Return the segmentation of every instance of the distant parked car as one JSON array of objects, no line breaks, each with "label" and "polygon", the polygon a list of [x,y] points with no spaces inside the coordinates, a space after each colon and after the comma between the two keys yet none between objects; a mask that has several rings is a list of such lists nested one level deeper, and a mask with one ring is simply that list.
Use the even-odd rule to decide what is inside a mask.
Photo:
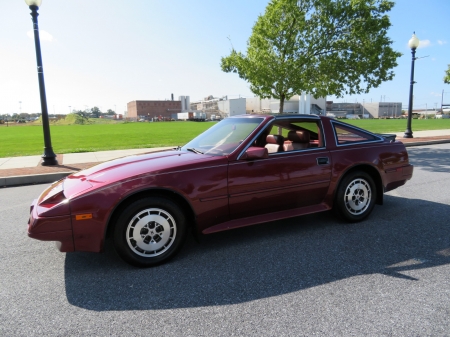
[{"label": "distant parked car", "polygon": [[[197,234],[208,234],[255,224],[334,209],[341,217],[351,222],[361,221],[371,213],[375,204],[383,204],[383,193],[399,187],[412,177],[413,169],[404,145],[395,139],[395,135],[384,136],[375,134],[328,117],[308,115],[282,115],[278,116],[245,115],[226,118],[183,146],[170,150],[116,159],[70,175],[47,188],[32,204],[27,233],[32,238],[47,241],[56,241],[60,252],[82,251],[101,252],[107,236],[111,237],[117,253],[130,264],[142,267],[152,266],[169,260],[180,250],[190,229]],[[275,249],[278,243],[274,242],[269,249]]]},{"label": "distant parked car", "polygon": [[359,115],[353,114],[347,114],[346,117],[346,119],[360,119]]}]

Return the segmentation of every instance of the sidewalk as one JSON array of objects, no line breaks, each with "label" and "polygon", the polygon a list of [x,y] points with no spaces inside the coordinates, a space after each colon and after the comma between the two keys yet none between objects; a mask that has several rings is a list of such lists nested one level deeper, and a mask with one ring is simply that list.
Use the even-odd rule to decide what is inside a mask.
[{"label": "sidewalk", "polygon": [[18,157],[0,158],[0,188],[5,187],[30,184],[35,184],[50,183],[60,179],[74,172],[91,167],[102,162],[126,156],[152,152],[174,148],[172,147],[160,147],[156,148],[152,148],[89,152],[66,154],[57,154],[58,165],[52,166],[41,166],[42,156],[32,156]]},{"label": "sidewalk", "polygon": [[[37,184],[50,183],[60,179],[74,172],[91,167],[102,162],[130,155],[152,152],[173,148],[174,147],[161,147],[153,148],[121,150],[62,154],[57,154],[58,165],[54,166],[41,166],[41,156],[12,157],[4,158],[0,158],[0,188],[5,187],[32,184]],[[450,143],[450,128],[449,130],[413,131],[414,138],[407,139],[402,137],[404,133],[397,133],[397,140],[402,141],[406,147],[424,145]]]}]

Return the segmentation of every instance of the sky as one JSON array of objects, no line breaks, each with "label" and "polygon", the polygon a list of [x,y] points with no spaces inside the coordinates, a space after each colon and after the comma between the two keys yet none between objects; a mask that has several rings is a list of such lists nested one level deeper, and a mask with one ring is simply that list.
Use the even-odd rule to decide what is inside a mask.
[{"label": "sky", "polygon": [[[189,95],[192,102],[208,96],[233,98],[254,96],[247,83],[236,74],[222,72],[220,66],[221,57],[227,56],[232,48],[245,53],[248,39],[258,15],[263,14],[269,0],[80,0],[75,1],[43,0],[39,12],[39,24],[48,113],[65,114],[72,110],[82,110],[96,106],[105,112],[110,108],[120,114],[126,111],[127,103],[136,100],[162,100]],[[326,97],[335,102],[401,102],[406,110],[408,102],[411,65],[411,52],[407,43],[414,31],[421,42],[416,54],[414,96],[414,109],[440,108],[442,93],[444,89],[444,103],[450,103],[450,86],[443,82],[444,73],[450,63],[450,28],[448,18],[450,11],[450,0],[398,0],[390,15],[392,25],[388,35],[393,41],[392,47],[403,54],[398,60],[394,79],[363,95],[346,96],[342,98]],[[41,113],[35,51],[30,11],[23,0],[0,0],[0,113]]]}]

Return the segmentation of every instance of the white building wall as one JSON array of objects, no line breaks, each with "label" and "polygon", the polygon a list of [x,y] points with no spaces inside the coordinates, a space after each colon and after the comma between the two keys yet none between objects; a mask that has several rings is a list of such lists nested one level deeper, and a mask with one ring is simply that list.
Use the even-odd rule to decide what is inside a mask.
[{"label": "white building wall", "polygon": [[256,113],[264,111],[268,111],[270,109],[272,100],[270,99],[261,99],[258,97],[253,97],[251,98],[247,98],[246,101],[246,112],[248,113],[252,113],[252,112]]},{"label": "white building wall", "polygon": [[232,116],[246,114],[246,99],[244,98],[239,98],[237,99],[232,99],[228,100],[229,102],[229,107],[230,111],[229,116]]},{"label": "white building wall", "polygon": [[299,106],[298,113],[301,114],[311,114],[311,99],[312,95],[303,93],[300,95],[299,96]]},{"label": "white building wall", "polygon": [[[309,94],[303,94],[301,95],[294,95],[291,99],[284,102],[284,112],[288,113],[311,114],[311,105],[313,104],[317,105],[324,113],[326,110],[326,98],[315,98]],[[270,112],[275,113],[279,113],[279,100],[275,99],[261,99],[258,97],[246,98],[246,109],[247,113]]]},{"label": "white building wall", "polygon": [[326,110],[326,98],[322,97],[323,98],[316,98],[313,96],[311,96],[311,104],[316,104],[322,110],[325,112]]},{"label": "white building wall", "polygon": [[270,109],[270,107],[271,99],[262,99],[261,102],[261,111],[264,111]]},{"label": "white building wall", "polygon": [[223,101],[218,101],[218,109],[219,111],[227,116],[229,116],[229,112],[230,108],[228,99]]},{"label": "white building wall", "polygon": [[[285,99],[283,107],[283,112],[286,113],[298,113],[299,109],[297,100],[290,100],[286,101]],[[280,101],[278,100],[276,101],[271,101],[270,104],[270,108],[272,113],[279,113],[280,105]]]},{"label": "white building wall", "polygon": [[379,103],[377,102],[375,103],[365,103],[363,107],[363,114],[368,114],[373,118],[378,118],[379,116]]},{"label": "white building wall", "polygon": [[225,114],[227,117],[232,116],[246,114],[246,99],[244,98],[240,98],[236,99],[231,99],[222,101],[218,101],[218,108],[220,112]]},{"label": "white building wall", "polygon": [[261,110],[261,106],[260,101],[261,101],[259,97],[254,97],[250,98],[246,98],[246,112],[248,113],[257,112]]}]

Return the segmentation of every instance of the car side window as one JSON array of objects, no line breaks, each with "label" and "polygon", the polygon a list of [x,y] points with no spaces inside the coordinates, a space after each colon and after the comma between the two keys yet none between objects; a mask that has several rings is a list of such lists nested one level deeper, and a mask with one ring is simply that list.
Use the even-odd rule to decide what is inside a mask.
[{"label": "car side window", "polygon": [[273,124],[262,133],[255,143],[257,147],[260,146],[264,143],[263,147],[267,148],[269,155],[277,154],[281,152],[287,152],[325,147],[322,129],[320,125],[320,121],[312,120],[301,120],[297,119],[293,120],[286,119],[282,119]]},{"label": "car side window", "polygon": [[304,121],[292,123],[292,126],[295,127],[295,130],[303,131],[306,134],[302,137],[309,137],[309,148],[313,148],[324,147],[325,145],[320,121]]},{"label": "car side window", "polygon": [[369,133],[362,131],[364,130],[355,129],[351,127],[340,124],[333,123],[336,139],[338,145],[355,143],[379,140],[377,137]]}]

